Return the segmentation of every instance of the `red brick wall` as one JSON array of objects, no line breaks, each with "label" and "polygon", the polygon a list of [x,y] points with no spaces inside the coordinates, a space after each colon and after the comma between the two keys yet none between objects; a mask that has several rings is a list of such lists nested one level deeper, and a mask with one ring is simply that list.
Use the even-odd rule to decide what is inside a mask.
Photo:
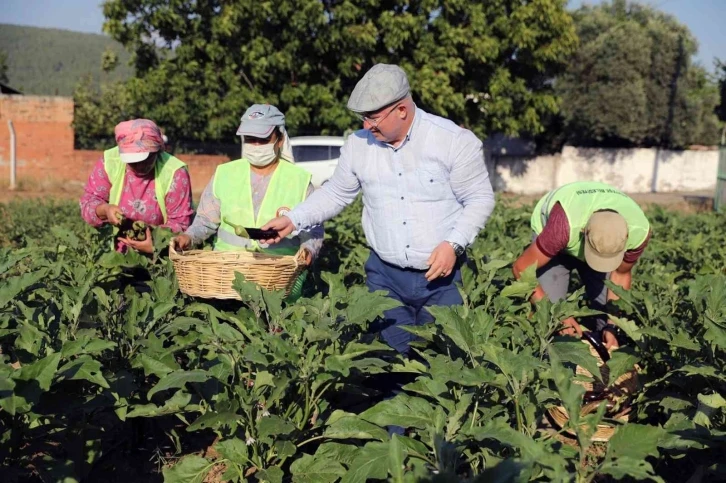
[{"label": "red brick wall", "polygon": [[[8,127],[8,120],[12,120],[16,135],[16,151],[17,169],[16,174],[18,181],[38,188],[58,186],[64,184],[81,187],[96,161],[102,157],[101,151],[74,150],[74,135],[72,127],[73,115],[73,99],[65,97],[49,97],[14,95],[0,95],[0,186],[8,186],[10,171],[10,133]],[[188,164],[194,193],[200,193],[207,184],[217,165],[230,160],[225,156],[203,155],[182,155],[177,156]]]}]

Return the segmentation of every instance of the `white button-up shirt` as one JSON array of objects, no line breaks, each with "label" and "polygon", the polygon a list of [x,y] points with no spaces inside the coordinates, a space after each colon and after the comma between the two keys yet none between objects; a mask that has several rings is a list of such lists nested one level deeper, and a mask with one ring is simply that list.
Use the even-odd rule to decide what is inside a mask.
[{"label": "white button-up shirt", "polygon": [[337,167],[331,179],[288,214],[297,229],[305,229],[334,217],[362,191],[364,204],[362,222],[368,244],[383,261],[405,268],[426,269],[429,256],[443,240],[466,246],[473,242],[493,211],[495,200],[485,163],[482,144],[473,133],[447,120],[416,108],[414,120],[407,136],[398,148],[378,141],[367,129],[350,134],[342,148]]}]

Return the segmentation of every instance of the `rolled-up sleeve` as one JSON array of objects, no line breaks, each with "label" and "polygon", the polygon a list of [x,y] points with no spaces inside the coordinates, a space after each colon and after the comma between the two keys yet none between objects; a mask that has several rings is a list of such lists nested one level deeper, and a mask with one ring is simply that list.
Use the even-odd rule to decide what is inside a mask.
[{"label": "rolled-up sleeve", "polygon": [[348,205],[354,201],[361,188],[360,183],[352,168],[352,156],[350,143],[346,142],[342,148],[339,160],[333,175],[330,180],[318,189],[303,202],[295,207],[287,216],[291,219],[297,230],[310,228],[332,218],[338,214]]},{"label": "rolled-up sleeve", "polygon": [[221,221],[221,205],[220,201],[214,194],[214,176],[212,176],[201,196],[196,215],[191,225],[185,232],[192,240],[192,245],[198,245],[217,232],[219,226]]},{"label": "rolled-up sleeve", "polygon": [[80,199],[80,208],[82,218],[90,225],[97,228],[105,223],[100,219],[96,213],[97,206],[109,202],[111,184],[104,167],[104,161],[102,157],[95,165],[90,175],[84,188],[84,192]]},{"label": "rolled-up sleeve", "polygon": [[495,205],[495,198],[485,163],[483,147],[481,142],[471,131],[463,130],[452,145],[451,154],[453,161],[450,177],[451,188],[459,203],[463,206],[463,210],[456,221],[453,228],[445,239],[465,247],[472,243],[491,215]]},{"label": "rolled-up sleeve", "polygon": [[167,210],[167,221],[164,225],[174,232],[179,233],[187,229],[190,225],[193,213],[190,176],[188,170],[185,168],[175,171],[173,178],[171,188],[165,197],[165,202]]},{"label": "rolled-up sleeve", "polygon": [[[312,226],[309,230],[300,230],[298,236],[301,243],[301,248],[307,249],[311,254],[313,260],[317,259],[323,244],[324,236],[324,232],[323,223]],[[306,200],[314,193],[315,189],[311,183],[307,189]]]}]

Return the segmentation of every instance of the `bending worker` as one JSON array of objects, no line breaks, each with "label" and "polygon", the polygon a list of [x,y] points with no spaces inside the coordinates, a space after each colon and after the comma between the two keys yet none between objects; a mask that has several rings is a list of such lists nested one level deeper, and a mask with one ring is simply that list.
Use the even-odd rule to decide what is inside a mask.
[{"label": "bending worker", "polygon": [[[142,119],[133,119],[118,124],[115,128],[116,147],[106,150],[103,157],[95,165],[89,177],[80,201],[81,213],[84,220],[95,228],[107,223],[119,227],[123,218],[135,221],[141,221],[153,226],[165,226],[175,232],[181,232],[190,225],[193,212],[190,179],[186,164],[166,152],[161,131],[153,121]],[[145,239],[141,241],[117,236],[116,249],[122,251],[129,247],[148,254],[153,253],[153,244],[150,231],[147,227]]]},{"label": "bending worker", "polygon": [[[618,298],[604,285],[607,279],[627,290],[631,287],[633,267],[646,248],[651,234],[650,225],[643,211],[633,199],[610,185],[596,182],[575,182],[563,186],[544,195],[536,205],[531,217],[531,226],[535,237],[533,242],[513,264],[514,277],[519,278],[522,271],[536,263],[539,284],[531,298],[534,303],[546,295],[553,302],[564,299],[567,295],[571,271],[576,270],[584,283],[590,308],[604,312],[608,301]],[[617,347],[614,325],[610,324],[606,315],[582,318],[581,322],[589,329],[601,334],[602,340],[607,348]],[[582,335],[582,327],[573,317],[563,321],[565,327],[561,333]]]}]

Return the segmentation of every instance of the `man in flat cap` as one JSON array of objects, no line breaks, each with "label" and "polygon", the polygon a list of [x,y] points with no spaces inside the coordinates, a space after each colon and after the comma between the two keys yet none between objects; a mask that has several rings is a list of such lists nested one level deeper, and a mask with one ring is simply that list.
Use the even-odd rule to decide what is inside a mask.
[{"label": "man in flat cap", "polygon": [[285,216],[274,219],[262,228],[278,230],[279,236],[267,243],[277,242],[295,230],[311,227],[337,215],[362,191],[364,207],[362,223],[371,254],[365,265],[368,287],[372,290],[383,290],[404,305],[386,312],[380,328],[383,339],[398,352],[407,355],[414,336],[399,327],[421,325],[434,320],[425,307],[462,304],[462,299],[455,284],[461,280],[460,268],[465,258],[465,250],[484,226],[494,207],[495,200],[485,165],[482,144],[471,131],[461,128],[449,120],[424,112],[413,103],[406,73],[397,65],[377,64],[371,68],[357,84],[346,106],[362,120],[363,128],[350,135],[342,148],[337,168],[329,181]]}]

